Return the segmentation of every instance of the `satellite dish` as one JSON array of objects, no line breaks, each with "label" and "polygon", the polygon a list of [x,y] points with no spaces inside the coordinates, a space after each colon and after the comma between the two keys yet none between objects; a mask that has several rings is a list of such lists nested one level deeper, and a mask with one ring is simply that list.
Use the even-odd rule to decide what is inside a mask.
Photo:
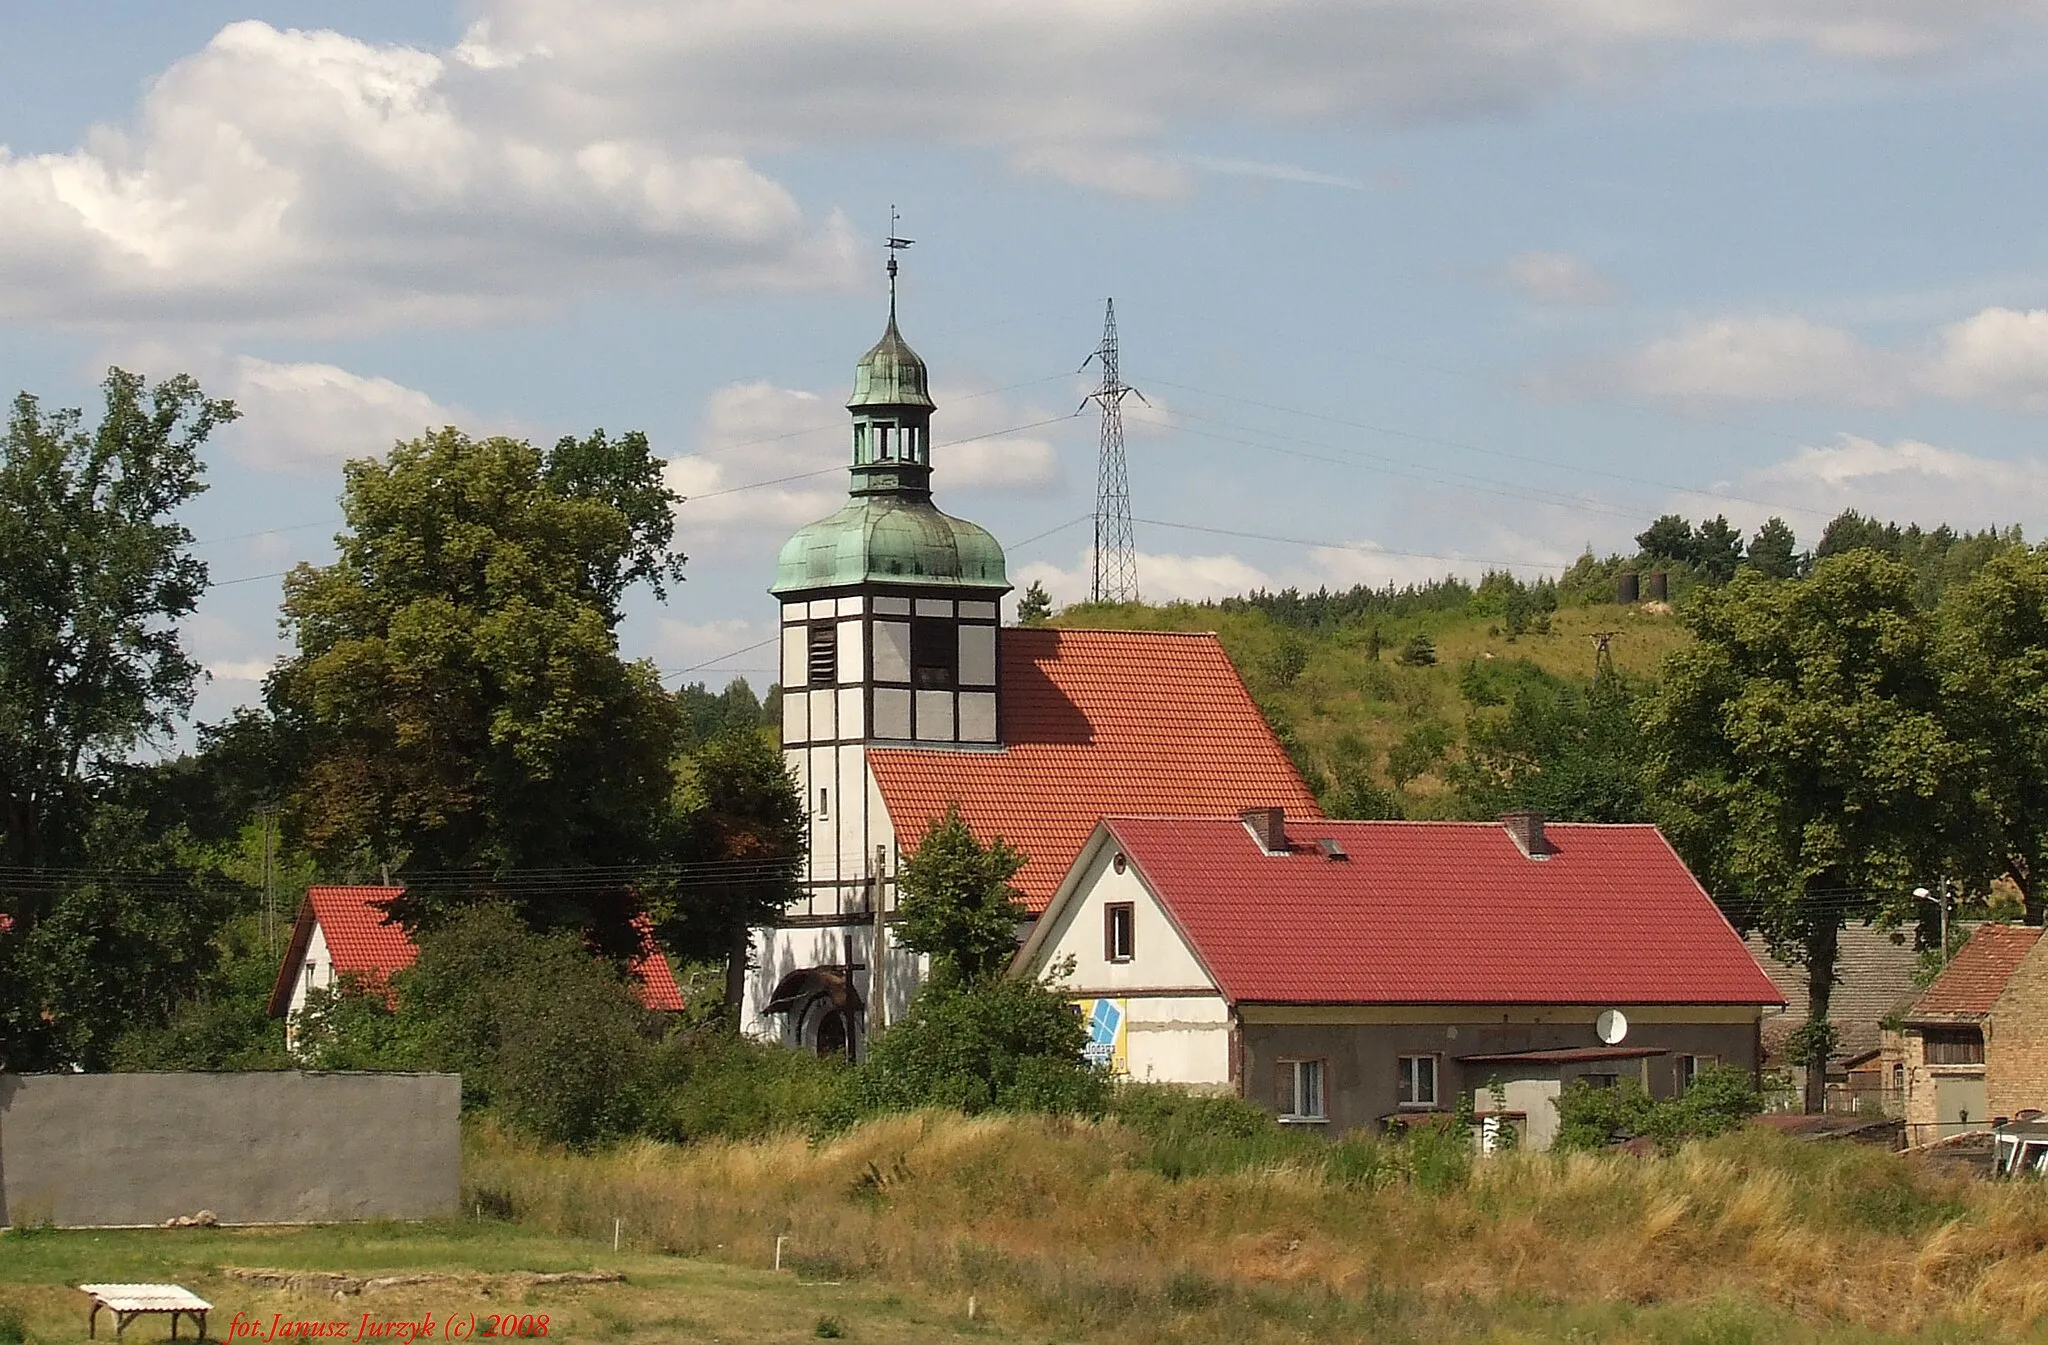
[{"label": "satellite dish", "polygon": [[1601,1012],[1596,1019],[1595,1028],[1597,1036],[1605,1044],[1611,1046],[1620,1044],[1626,1037],[1629,1025],[1625,1015],[1621,1010],[1609,1009]]}]

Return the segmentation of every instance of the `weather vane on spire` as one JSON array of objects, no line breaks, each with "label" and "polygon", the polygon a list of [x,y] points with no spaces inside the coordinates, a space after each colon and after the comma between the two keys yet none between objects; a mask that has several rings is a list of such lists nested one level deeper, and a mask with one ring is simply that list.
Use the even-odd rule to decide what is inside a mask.
[{"label": "weather vane on spire", "polygon": [[892,202],[890,231],[884,246],[888,249],[887,274],[889,279],[891,318],[895,316],[896,302],[896,284],[899,268],[897,253],[912,245],[915,240],[898,236],[897,231],[900,218]]}]

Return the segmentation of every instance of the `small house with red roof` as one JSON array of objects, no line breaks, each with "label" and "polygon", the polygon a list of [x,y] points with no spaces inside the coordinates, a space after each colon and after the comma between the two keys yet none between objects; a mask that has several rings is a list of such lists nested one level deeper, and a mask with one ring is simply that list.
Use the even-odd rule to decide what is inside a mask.
[{"label": "small house with red roof", "polygon": [[[383,886],[314,886],[307,889],[268,1004],[269,1016],[284,1019],[288,1050],[295,1045],[295,1022],[313,990],[331,990],[347,982],[369,987],[387,986],[390,976],[413,965],[419,952],[407,930],[390,919],[384,904],[403,894],[404,888]],[[652,1012],[680,1012],[685,1004],[668,959],[654,941],[652,926],[643,915],[636,923],[642,938],[641,950],[628,969],[638,983],[641,1002]]]},{"label": "small house with red roof", "polygon": [[1762,1015],[1783,1000],[1737,934],[1655,826],[1550,824],[1534,813],[1511,814],[1497,823],[1330,821],[1262,808],[1218,816],[1109,816],[1093,829],[1017,957],[1015,971],[1041,977],[1071,957],[1070,985],[1104,1059],[1132,1077],[1229,1092],[1272,1106],[1284,1121],[1342,1132],[1455,1113],[1464,1099],[1481,1119],[1514,1127],[1531,1147],[1546,1147],[1556,1128],[1556,1097],[1576,1078],[1607,1086],[1632,1078],[1661,1098],[1677,1094],[1708,1061],[1757,1070]]},{"label": "small house with red roof", "polygon": [[1995,923],[1980,924],[1930,985],[1904,1012],[1901,1045],[1908,1144],[1926,1143],[1966,1131],[1988,1129],[1995,1119],[2014,1117],[2027,1110],[2048,1110],[2048,943],[2040,927]]},{"label": "small house with red roof", "polygon": [[981,527],[943,513],[932,503],[931,413],[926,366],[899,334],[893,302],[884,337],[858,362],[852,398],[851,484],[845,507],[796,533],[781,550],[773,592],[780,604],[782,740],[787,765],[805,800],[811,829],[798,898],[775,924],[753,930],[743,1029],[821,1052],[858,1055],[862,1038],[901,1015],[922,976],[922,959],[893,943],[898,860],[953,803],[983,842],[1000,837],[1028,857],[1015,882],[1029,911],[1042,910],[1101,817],[1118,812],[1222,812],[1256,804],[1315,818],[1318,807],[1213,635],[1002,627],[999,602],[1010,589],[1002,547]]}]

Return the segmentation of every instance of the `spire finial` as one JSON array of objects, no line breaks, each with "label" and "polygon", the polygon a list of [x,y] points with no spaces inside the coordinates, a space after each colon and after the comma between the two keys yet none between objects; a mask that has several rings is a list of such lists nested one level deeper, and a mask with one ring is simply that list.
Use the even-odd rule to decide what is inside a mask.
[{"label": "spire finial", "polygon": [[913,244],[914,240],[898,236],[899,215],[896,208],[892,202],[889,236],[884,244],[889,253],[887,264],[890,292],[890,317],[893,324],[896,314],[896,293],[899,267],[897,253]]}]

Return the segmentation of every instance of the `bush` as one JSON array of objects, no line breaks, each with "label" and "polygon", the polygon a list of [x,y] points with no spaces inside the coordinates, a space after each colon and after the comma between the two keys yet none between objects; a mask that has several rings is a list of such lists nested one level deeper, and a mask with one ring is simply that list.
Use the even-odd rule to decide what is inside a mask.
[{"label": "bush", "polygon": [[788,1130],[815,1131],[842,1110],[851,1072],[842,1061],[743,1038],[724,1031],[712,1030],[675,1034],[656,1051],[643,1127],[651,1137],[685,1143],[709,1138],[750,1139]]},{"label": "bush", "polygon": [[645,1033],[649,1018],[616,966],[592,954],[575,933],[538,934],[527,928],[509,907],[485,904],[460,913],[443,927],[421,935],[416,964],[393,977],[391,996],[376,987],[355,985],[311,998],[302,1025],[305,1059],[313,1068],[426,1069],[461,1073],[465,1108],[494,1110],[510,1125],[546,1142],[589,1145],[631,1131],[645,1103],[651,1045]]},{"label": "bush", "polygon": [[1680,1097],[1661,1100],[1651,1098],[1636,1080],[1623,1080],[1611,1087],[1597,1088],[1580,1079],[1566,1088],[1557,1102],[1561,1124],[1553,1146],[1560,1150],[1597,1149],[1617,1139],[1649,1137],[1668,1150],[1687,1140],[1709,1138],[1735,1130],[1762,1109],[1762,1101],[1746,1072],[1719,1064],[1703,1068]]},{"label": "bush", "polygon": [[969,1114],[993,1110],[1099,1115],[1107,1109],[1112,1091],[1108,1075],[1084,1061],[1087,1034],[1073,1005],[1054,987],[1032,980],[999,978],[964,986],[950,978],[936,978],[920,989],[905,1018],[872,1040],[867,1057],[857,1069],[844,1110],[852,1114],[931,1107],[955,1108]]}]

